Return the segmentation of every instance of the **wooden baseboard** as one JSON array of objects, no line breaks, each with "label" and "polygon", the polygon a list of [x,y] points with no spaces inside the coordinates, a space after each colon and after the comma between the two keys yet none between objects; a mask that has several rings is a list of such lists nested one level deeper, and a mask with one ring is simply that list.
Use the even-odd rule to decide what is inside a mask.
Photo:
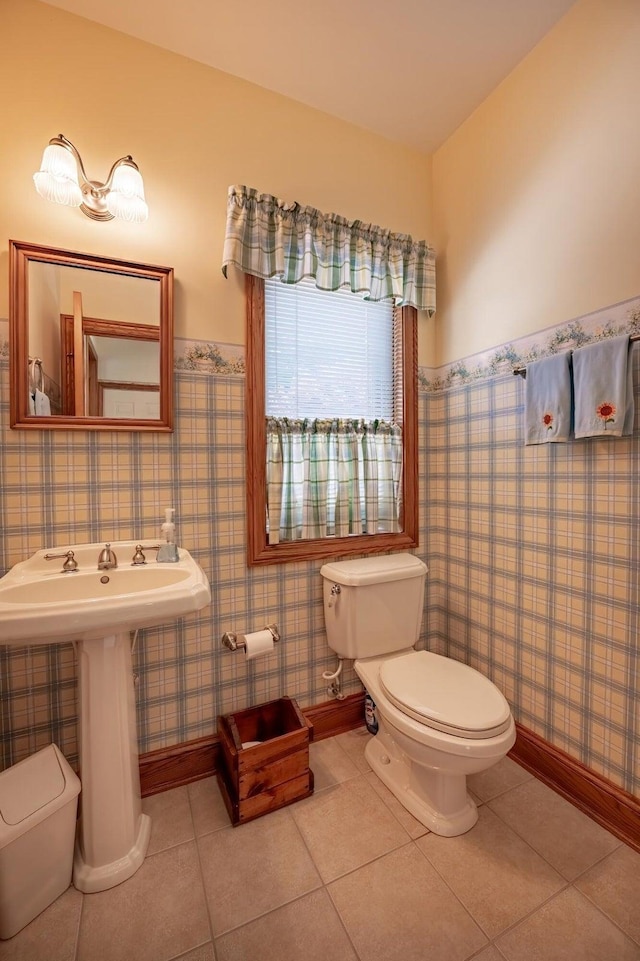
[{"label": "wooden baseboard", "polygon": [[562,796],[625,843],[640,852],[640,799],[624,791],[580,762],[518,723],[516,744],[509,753],[513,759]]},{"label": "wooden baseboard", "polygon": [[217,735],[208,735],[203,737],[166,748],[153,751],[140,755],[139,762],[141,793],[143,797],[159,793],[214,775],[218,767],[219,743]]},{"label": "wooden baseboard", "polygon": [[304,717],[313,724],[313,740],[321,740],[356,728],[364,724],[364,703],[365,695],[364,691],[347,696],[341,700],[331,700],[303,710]]},{"label": "wooden baseboard", "polygon": [[[601,825],[634,849],[640,851],[640,801],[525,727],[517,724],[517,741],[509,754],[514,760]],[[162,792],[215,774],[218,768],[220,750],[218,736],[214,734],[175,746],[142,754],[139,760],[142,797]],[[304,717],[313,724],[313,740],[320,740],[359,727],[364,721],[364,692],[351,695],[340,701],[332,700],[303,710]]]},{"label": "wooden baseboard", "polygon": [[[218,734],[212,734],[182,744],[145,753],[139,757],[141,792],[143,797],[158,793],[205,778],[216,773],[218,769],[220,748]],[[321,740],[358,727],[364,722],[364,691],[346,697],[342,700],[332,700],[302,710],[303,715],[313,726],[313,740]]]}]

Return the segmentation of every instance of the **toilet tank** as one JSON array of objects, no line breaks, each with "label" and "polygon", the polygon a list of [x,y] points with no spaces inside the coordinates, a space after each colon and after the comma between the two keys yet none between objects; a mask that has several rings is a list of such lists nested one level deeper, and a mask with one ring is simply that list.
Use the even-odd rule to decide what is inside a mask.
[{"label": "toilet tank", "polygon": [[403,553],[328,563],[322,566],[324,614],[329,647],[340,657],[352,659],[371,657],[412,647],[418,639],[421,628],[427,567],[420,559],[411,554]]}]

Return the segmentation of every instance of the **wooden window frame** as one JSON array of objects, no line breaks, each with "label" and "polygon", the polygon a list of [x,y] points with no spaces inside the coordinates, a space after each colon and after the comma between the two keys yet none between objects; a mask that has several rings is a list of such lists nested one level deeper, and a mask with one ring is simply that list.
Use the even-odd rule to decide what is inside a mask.
[{"label": "wooden window frame", "polygon": [[413,549],[418,546],[418,434],[417,411],[417,310],[412,307],[400,307],[402,321],[403,438],[402,531],[397,533],[381,533],[291,541],[268,544],[267,535],[265,368],[265,288],[263,279],[245,274],[246,305],[246,372],[245,395],[246,451],[246,496],[248,566],[304,561],[330,557],[382,553],[389,551]]}]

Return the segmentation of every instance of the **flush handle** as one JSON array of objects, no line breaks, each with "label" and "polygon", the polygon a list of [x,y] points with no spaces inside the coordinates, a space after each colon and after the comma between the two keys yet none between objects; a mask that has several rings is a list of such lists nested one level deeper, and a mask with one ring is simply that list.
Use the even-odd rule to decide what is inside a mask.
[{"label": "flush handle", "polygon": [[332,608],[336,604],[338,597],[341,593],[341,587],[338,583],[334,583],[331,588],[330,596],[327,602],[327,607]]}]

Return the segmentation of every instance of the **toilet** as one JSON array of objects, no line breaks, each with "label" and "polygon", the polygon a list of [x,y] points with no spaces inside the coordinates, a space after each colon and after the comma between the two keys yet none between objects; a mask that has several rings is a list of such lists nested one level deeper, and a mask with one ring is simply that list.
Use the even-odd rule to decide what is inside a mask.
[{"label": "toilet", "polygon": [[327,563],[322,566],[324,613],[329,647],[341,658],[354,660],[354,669],[377,707],[378,733],[368,741],[365,756],[373,771],[414,817],[436,834],[450,838],[465,833],[477,822],[477,809],[466,788],[466,775],[482,772],[503,759],[515,742],[515,724],[506,698],[490,680],[471,667],[438,654],[413,649],[420,635],[427,567],[418,557],[406,553]]}]

